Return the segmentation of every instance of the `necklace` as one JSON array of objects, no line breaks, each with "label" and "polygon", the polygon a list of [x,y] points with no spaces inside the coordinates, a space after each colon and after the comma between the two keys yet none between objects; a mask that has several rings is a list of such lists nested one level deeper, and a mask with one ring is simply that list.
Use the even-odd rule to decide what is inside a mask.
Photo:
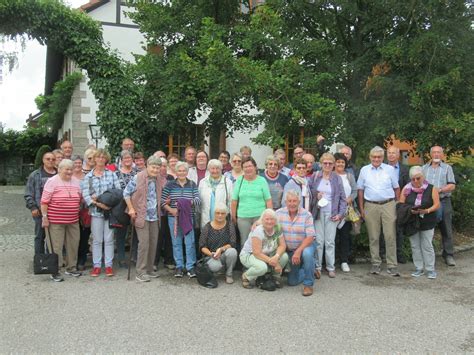
[{"label": "necklace", "polygon": [[61,179],[63,183],[63,187],[64,187],[68,194],[69,198],[72,198],[70,191],[71,190],[67,187],[69,186],[69,187],[71,186],[71,182],[69,181],[67,185],[64,180]]}]

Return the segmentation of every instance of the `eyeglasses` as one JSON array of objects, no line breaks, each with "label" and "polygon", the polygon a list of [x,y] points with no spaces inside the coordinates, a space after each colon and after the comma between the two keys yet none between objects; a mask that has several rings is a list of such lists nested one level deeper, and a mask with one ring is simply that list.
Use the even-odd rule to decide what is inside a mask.
[{"label": "eyeglasses", "polygon": [[419,181],[423,178],[420,176],[418,177],[411,178],[412,181]]},{"label": "eyeglasses", "polygon": [[324,162],[321,164],[325,165],[329,165],[327,166],[332,165],[335,163],[331,162]]},{"label": "eyeglasses", "polygon": [[302,169],[306,170],[306,167],[304,166],[298,166],[297,165],[296,170],[304,170]]},{"label": "eyeglasses", "polygon": [[49,161],[53,161],[56,159],[54,158],[45,158],[45,160]]},{"label": "eyeglasses", "polygon": [[241,160],[232,160],[232,162],[236,163],[240,163],[243,161]]}]

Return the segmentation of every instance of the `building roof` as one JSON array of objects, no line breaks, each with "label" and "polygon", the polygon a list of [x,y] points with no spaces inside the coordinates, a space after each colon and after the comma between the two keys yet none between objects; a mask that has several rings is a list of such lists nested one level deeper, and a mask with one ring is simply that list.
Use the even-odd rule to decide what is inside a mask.
[{"label": "building roof", "polygon": [[88,13],[105,4],[109,2],[111,0],[90,0],[89,2],[81,6],[80,7],[79,9]]}]

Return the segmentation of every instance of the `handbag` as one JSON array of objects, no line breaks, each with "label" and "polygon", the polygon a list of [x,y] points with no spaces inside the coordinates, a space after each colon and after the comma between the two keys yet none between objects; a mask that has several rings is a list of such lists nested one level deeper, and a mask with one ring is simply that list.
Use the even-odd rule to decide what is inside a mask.
[{"label": "handbag", "polygon": [[58,255],[54,252],[49,230],[48,228],[45,228],[48,238],[50,242],[51,249],[51,253],[47,254],[38,254],[34,256],[33,267],[34,265],[34,275],[43,274],[57,274],[59,270],[58,261]]},{"label": "handbag", "polygon": [[196,274],[198,283],[203,286],[207,288],[216,288],[218,285],[217,281],[213,273],[207,264],[209,257],[207,257],[200,259],[196,264]]},{"label": "handbag", "polygon": [[352,205],[348,205],[346,211],[346,218],[345,216],[346,221],[355,222],[359,221],[360,219],[360,215]]}]

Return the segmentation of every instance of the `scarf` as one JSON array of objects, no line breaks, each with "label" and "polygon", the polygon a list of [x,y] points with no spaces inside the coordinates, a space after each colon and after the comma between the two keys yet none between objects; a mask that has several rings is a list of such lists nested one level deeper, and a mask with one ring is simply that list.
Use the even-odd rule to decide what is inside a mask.
[{"label": "scarf", "polygon": [[304,209],[309,209],[309,197],[310,199],[309,192],[307,183],[307,179],[295,175],[291,178],[293,178],[297,184],[301,186],[301,193],[303,205],[302,205]]},{"label": "scarf", "polygon": [[411,182],[406,185],[404,191],[405,189],[404,195],[407,196],[411,194],[413,192],[417,193],[417,195],[415,201],[414,206],[421,206],[422,198],[424,192],[428,186],[428,182],[425,180],[422,185],[421,187],[417,188],[413,186]]},{"label": "scarf", "polygon": [[217,180],[215,180],[211,177],[210,176],[208,182],[211,188],[212,192],[211,191],[210,206],[209,215],[210,221],[213,221],[214,219],[214,214],[216,198],[216,189],[221,180],[221,178],[220,178]]}]

